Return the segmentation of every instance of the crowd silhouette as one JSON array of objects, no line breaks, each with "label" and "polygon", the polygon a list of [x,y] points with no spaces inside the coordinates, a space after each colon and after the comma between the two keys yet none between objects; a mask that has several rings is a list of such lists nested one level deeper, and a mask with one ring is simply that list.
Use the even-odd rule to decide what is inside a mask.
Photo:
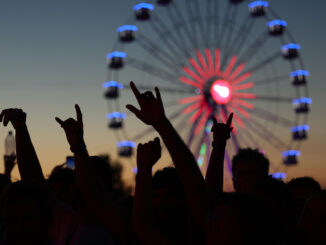
[{"label": "crowd silhouette", "polygon": [[[269,176],[269,161],[259,150],[248,148],[240,150],[232,159],[232,173],[235,192],[231,193],[223,192],[224,154],[227,142],[231,136],[233,113],[230,114],[226,123],[219,122],[213,117],[212,137],[212,150],[206,176],[202,175],[194,156],[166,116],[159,89],[155,87],[155,95],[149,91],[141,93],[132,81],[130,86],[139,104],[139,109],[132,105],[125,106],[140,120],[155,129],[159,136],[148,142],[137,145],[137,168],[136,183],[134,195],[126,191],[117,182],[108,159],[98,156],[89,156],[84,138],[84,129],[81,109],[75,104],[76,118],[61,119],[57,117],[55,119],[62,128],[70,147],[76,166],[75,170],[59,165],[54,168],[49,178],[45,178],[28,130],[25,112],[20,109],[5,109],[0,115],[0,121],[6,127],[10,122],[15,130],[17,158],[4,158],[5,171],[0,177],[1,200],[0,205],[0,245],[28,245],[123,244],[150,245],[205,244],[209,245],[258,244],[284,245],[299,244],[326,244],[326,193],[312,177],[297,178],[285,183]],[[161,141],[163,141],[172,159],[174,167],[166,167],[152,174],[152,168],[161,157]],[[11,183],[10,174],[17,161],[21,181]]]}]

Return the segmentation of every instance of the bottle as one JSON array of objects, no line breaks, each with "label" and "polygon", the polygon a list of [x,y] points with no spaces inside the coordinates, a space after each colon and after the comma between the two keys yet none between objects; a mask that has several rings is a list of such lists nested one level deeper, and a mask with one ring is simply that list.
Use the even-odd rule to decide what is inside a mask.
[{"label": "bottle", "polygon": [[16,145],[15,138],[12,131],[9,131],[9,132],[5,139],[5,157],[15,157],[16,155]]}]

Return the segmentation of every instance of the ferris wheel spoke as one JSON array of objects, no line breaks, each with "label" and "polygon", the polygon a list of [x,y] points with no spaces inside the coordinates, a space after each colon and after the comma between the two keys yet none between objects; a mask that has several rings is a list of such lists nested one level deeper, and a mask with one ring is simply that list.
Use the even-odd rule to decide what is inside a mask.
[{"label": "ferris wheel spoke", "polygon": [[227,7],[227,8],[224,14],[223,18],[220,32],[218,36],[218,43],[217,47],[219,47],[222,51],[224,47],[224,42],[225,33],[228,29],[228,26],[231,24],[230,17],[229,17],[231,12],[234,7],[233,4],[232,6],[228,0]]},{"label": "ferris wheel spoke", "polygon": [[[233,56],[229,62],[229,63],[226,68],[224,74],[223,72],[224,77],[229,77],[229,76],[231,73],[237,61],[237,56]],[[223,68],[223,65],[222,66]]]},{"label": "ferris wheel spoke", "polygon": [[212,30],[212,23],[211,18],[213,17],[214,13],[214,1],[210,0],[208,2],[207,0],[206,9],[206,26],[205,30],[206,34],[206,48],[211,48],[211,44]]},{"label": "ferris wheel spoke", "polygon": [[239,144],[240,149],[248,147],[251,147],[249,142],[247,140],[243,135],[242,133],[238,132],[237,131],[237,136]]},{"label": "ferris wheel spoke", "polygon": [[[193,11],[193,10],[190,4],[187,4],[187,1],[186,3],[186,8],[187,12],[186,10],[187,18],[188,18],[190,23],[194,23],[195,17]],[[199,38],[197,34],[197,27],[196,25],[192,25],[193,30],[192,31],[192,37],[196,44],[199,44]]]},{"label": "ferris wheel spoke", "polygon": [[268,65],[273,62],[274,62],[278,59],[282,57],[280,54],[280,52],[277,52],[272,55],[268,57],[264,60],[253,66],[249,69],[248,70],[248,71],[253,72],[257,71],[261,69],[267,65]]},{"label": "ferris wheel spoke", "polygon": [[178,63],[175,56],[174,55],[171,51],[169,52],[163,49],[148,38],[140,33],[138,33],[139,38],[137,39],[136,40],[138,44],[148,52],[154,56],[155,56],[158,54],[160,55],[160,59],[162,58],[169,62],[175,67]]},{"label": "ferris wheel spoke", "polygon": [[[194,2],[198,1],[196,0],[189,0],[191,1],[187,1],[186,5],[187,9],[187,12],[190,22],[193,23],[193,33],[195,37],[195,40],[197,40],[199,45],[200,41],[201,38],[205,43],[205,36],[203,35],[204,30],[202,28],[202,24],[200,20],[201,20],[200,14],[200,10],[199,9],[197,10]],[[202,37],[199,37],[200,36]]]},{"label": "ferris wheel spoke", "polygon": [[256,96],[255,100],[260,101],[258,100],[263,101],[265,101],[281,103],[292,103],[293,99],[294,98],[286,97],[271,96],[261,95],[256,95]]},{"label": "ferris wheel spoke", "polygon": [[262,139],[267,143],[272,146],[276,149],[278,150],[282,150],[283,148],[279,146],[280,145],[276,143],[270,139],[269,140],[269,135],[265,133],[263,133],[259,130],[247,122],[246,123],[246,127],[247,127],[246,131],[247,135],[249,132],[253,134],[261,139]]},{"label": "ferris wheel spoke", "polygon": [[[151,27],[157,35],[163,42],[167,49],[171,51],[172,55],[175,55],[177,57],[180,55],[179,52],[180,51],[168,37],[167,33],[165,33],[159,29],[155,23],[156,22],[151,21],[150,24]],[[170,33],[169,31],[168,33]]]},{"label": "ferris wheel spoke", "polygon": [[[213,40],[213,45],[215,48],[215,43],[217,43],[218,42],[220,25],[219,16],[220,7],[219,0],[215,0],[217,1],[212,1],[215,3],[214,10],[215,10],[214,12],[215,14],[214,19],[214,23]],[[218,48],[218,45],[217,46]]]},{"label": "ferris wheel spoke", "polygon": [[230,106],[231,108],[237,111],[238,111],[238,113],[246,118],[250,118],[250,115],[246,110],[234,103],[231,103]]},{"label": "ferris wheel spoke", "polygon": [[176,70],[176,65],[172,63],[159,53],[158,53],[156,49],[147,45],[141,41],[140,40],[136,42],[137,44],[138,42],[139,46],[146,50],[151,56],[159,59],[160,63],[161,63],[169,69],[175,72],[178,72],[177,68]]},{"label": "ferris wheel spoke", "polygon": [[258,122],[258,121],[251,118],[250,121],[245,119],[243,120],[246,122],[246,126],[250,128],[259,136],[266,141],[271,144],[279,150],[283,150],[287,148],[287,144],[281,139],[278,137],[263,125]]},{"label": "ferris wheel spoke", "polygon": [[241,134],[245,136],[249,141],[250,142],[252,143],[250,144],[248,144],[247,147],[251,146],[252,147],[258,147],[259,149],[260,145],[257,141],[256,139],[257,138],[252,135],[250,130],[241,130]]},{"label": "ferris wheel spoke", "polygon": [[[207,32],[205,32],[205,28],[204,21],[200,21],[202,20],[201,12],[201,8],[200,5],[198,1],[203,2],[200,0],[193,0],[194,2],[194,6],[198,14],[196,18],[198,21],[198,25],[200,30],[200,34],[203,40],[203,44],[204,42],[207,48],[208,46],[208,39]],[[209,16],[206,17],[209,18]]]},{"label": "ferris wheel spoke", "polygon": [[190,57],[191,56],[189,50],[187,50],[183,43],[183,40],[178,38],[179,37],[175,37],[175,33],[169,30],[161,19],[156,15],[154,16],[153,17],[153,21],[150,21],[151,25],[153,29],[159,36],[161,40],[164,40],[164,42],[172,42],[171,45],[171,46],[175,45],[176,47],[176,51],[175,55],[180,56],[178,55],[182,56],[179,52],[180,50],[183,54],[183,56],[188,57]]},{"label": "ferris wheel spoke", "polygon": [[269,78],[253,82],[255,85],[256,86],[266,85],[267,84],[279,82],[287,80],[289,80],[289,75],[281,75],[283,76],[272,77],[274,78]]},{"label": "ferris wheel spoke", "polygon": [[268,39],[269,39],[269,35],[265,32],[264,32],[258,37],[257,37],[255,41],[245,50],[244,51],[240,57],[239,60],[248,62],[257,54],[258,54],[260,49],[266,44]]},{"label": "ferris wheel spoke", "polygon": [[[152,127],[151,127],[149,128],[148,128],[140,132],[136,135],[131,138],[132,141],[137,141],[144,137],[145,136],[149,134],[154,132],[156,130]],[[181,113],[181,110],[183,109],[180,109],[178,110],[169,116],[167,116],[170,121],[172,122],[179,117],[180,117]]]},{"label": "ferris wheel spoke", "polygon": [[179,17],[182,23],[183,21],[185,28],[185,29],[186,34],[187,32],[188,40],[192,42],[194,48],[197,49],[199,47],[197,37],[196,39],[195,31],[191,30],[192,29],[187,27],[186,22],[184,16],[181,11],[178,5],[179,4],[174,4],[175,8],[174,8],[178,17],[178,19]]},{"label": "ferris wheel spoke", "polygon": [[234,50],[237,44],[238,46],[239,41],[244,34],[246,33],[247,25],[249,25],[253,19],[249,16],[247,16],[245,20],[245,21],[241,22],[243,23],[236,34],[234,35],[233,36],[228,43],[228,44],[225,49],[225,53],[222,58],[226,60],[224,62],[223,60],[223,64],[227,60],[228,60],[230,55],[232,55],[236,54],[234,51]]},{"label": "ferris wheel spoke", "polygon": [[291,127],[295,126],[295,122],[292,121],[286,118],[280,116],[276,114],[259,107],[255,106],[254,110],[252,110],[251,114],[261,119],[263,119],[267,121],[272,121],[276,123],[277,124],[287,127]]},{"label": "ferris wheel spoke", "polygon": [[194,138],[195,134],[194,131],[195,133],[195,128],[197,127],[199,120],[197,120],[192,123],[190,124],[192,125],[190,131],[189,129],[189,133],[187,137],[187,144],[188,148],[190,148]]},{"label": "ferris wheel spoke", "polygon": [[[160,84],[159,86],[159,90],[162,92],[172,93],[189,94],[195,94],[195,91],[193,90],[185,90],[177,88],[167,87],[162,87]],[[150,91],[153,90],[154,86],[151,86],[137,85],[137,88],[140,90]],[[125,89],[131,89],[129,84],[123,84]]]},{"label": "ferris wheel spoke", "polygon": [[176,83],[177,80],[178,82],[178,77],[176,77],[176,75],[169,72],[161,68],[159,68],[153,65],[129,56],[129,57],[126,63],[127,64],[132,67],[139,70],[155,76],[175,85],[180,85],[181,87],[181,83]]},{"label": "ferris wheel spoke", "polygon": [[[193,46],[191,48],[187,48],[187,50],[189,50],[193,48],[197,49],[197,45],[195,41],[195,40],[192,39],[191,33],[189,30],[187,25],[186,25],[182,15],[178,16],[177,8],[177,4],[175,4],[174,2],[168,6],[167,7],[167,12],[169,16],[169,19],[172,24],[172,25],[174,28],[175,26],[174,31],[178,33],[179,39],[181,39],[184,41],[183,44],[184,46],[188,46],[188,45],[187,39],[190,43],[188,44],[191,45]],[[182,31],[179,27],[183,24],[183,28]]]},{"label": "ferris wheel spoke", "polygon": [[[227,61],[230,58],[228,52],[227,54],[227,49],[229,45],[229,43],[235,31],[234,25],[232,23],[233,21],[234,22],[236,17],[238,8],[236,7],[232,7],[231,14],[231,18],[230,16],[229,22],[225,28],[227,29],[225,34],[226,35],[221,37],[223,42],[221,46],[224,52],[222,61],[221,66],[224,69],[225,66]],[[232,22],[230,21],[232,20]]]},{"label": "ferris wheel spoke", "polygon": [[234,53],[237,54],[241,53],[242,50],[245,45],[247,40],[251,34],[252,31],[255,23],[253,19],[254,18],[250,18],[250,22],[249,20],[248,25],[244,30],[236,43],[235,47],[234,48]]}]

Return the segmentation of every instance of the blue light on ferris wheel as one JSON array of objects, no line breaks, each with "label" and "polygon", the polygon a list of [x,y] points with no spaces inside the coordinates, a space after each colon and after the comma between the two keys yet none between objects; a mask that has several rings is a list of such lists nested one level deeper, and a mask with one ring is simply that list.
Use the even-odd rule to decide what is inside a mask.
[{"label": "blue light on ferris wheel", "polygon": [[145,9],[154,10],[154,5],[147,3],[141,3],[134,6],[134,8],[135,11],[142,9]]},{"label": "blue light on ferris wheel", "polygon": [[273,20],[267,23],[268,28],[269,27],[276,26],[281,26],[285,27],[287,26],[287,22],[282,20]]},{"label": "blue light on ferris wheel", "polygon": [[121,147],[132,147],[132,148],[136,147],[136,143],[135,142],[127,141],[123,141],[118,143],[117,142],[117,146],[120,148]]},{"label": "blue light on ferris wheel", "polygon": [[303,98],[295,99],[293,100],[293,104],[297,105],[303,103],[310,104],[312,103],[312,99],[311,98],[301,97]]},{"label": "blue light on ferris wheel", "polygon": [[285,50],[293,49],[300,50],[301,48],[302,47],[298,44],[290,43],[291,44],[284,45],[282,46],[282,50],[287,51]]},{"label": "blue light on ferris wheel", "polygon": [[304,76],[309,76],[310,75],[309,71],[305,70],[296,70],[298,71],[291,72],[291,77]]},{"label": "blue light on ferris wheel", "polygon": [[298,125],[300,126],[293,127],[292,126],[291,131],[294,132],[309,131],[310,130],[310,126],[308,125]]},{"label": "blue light on ferris wheel", "polygon": [[126,118],[126,114],[124,113],[116,112],[111,113],[107,114],[107,119],[117,118],[121,119],[125,119]]},{"label": "blue light on ferris wheel", "polygon": [[286,151],[282,153],[283,158],[284,157],[295,156],[300,156],[301,154],[301,152],[297,150],[288,150],[290,151]]},{"label": "blue light on ferris wheel", "polygon": [[127,56],[126,53],[117,51],[114,51],[114,52],[107,54],[107,59],[110,59],[115,57],[120,58],[125,58]]},{"label": "blue light on ferris wheel", "polygon": [[256,1],[252,2],[248,4],[249,8],[253,8],[262,6],[263,7],[268,7],[269,5],[267,1]]},{"label": "blue light on ferris wheel", "polygon": [[109,82],[105,82],[103,85],[103,88],[116,87],[120,89],[123,89],[123,84],[121,84],[115,81],[107,81]]},{"label": "blue light on ferris wheel", "polygon": [[138,27],[133,25],[122,25],[124,26],[119,26],[121,27],[117,28],[117,32],[120,32],[118,33],[125,31],[136,31],[134,32],[138,31]]}]

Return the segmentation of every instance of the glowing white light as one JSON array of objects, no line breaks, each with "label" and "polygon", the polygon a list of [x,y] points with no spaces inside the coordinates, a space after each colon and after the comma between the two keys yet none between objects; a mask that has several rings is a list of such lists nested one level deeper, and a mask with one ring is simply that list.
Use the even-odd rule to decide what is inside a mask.
[{"label": "glowing white light", "polygon": [[225,98],[229,97],[230,93],[230,91],[228,87],[222,86],[217,84],[215,85],[214,86],[214,91],[216,91],[221,97]]}]

